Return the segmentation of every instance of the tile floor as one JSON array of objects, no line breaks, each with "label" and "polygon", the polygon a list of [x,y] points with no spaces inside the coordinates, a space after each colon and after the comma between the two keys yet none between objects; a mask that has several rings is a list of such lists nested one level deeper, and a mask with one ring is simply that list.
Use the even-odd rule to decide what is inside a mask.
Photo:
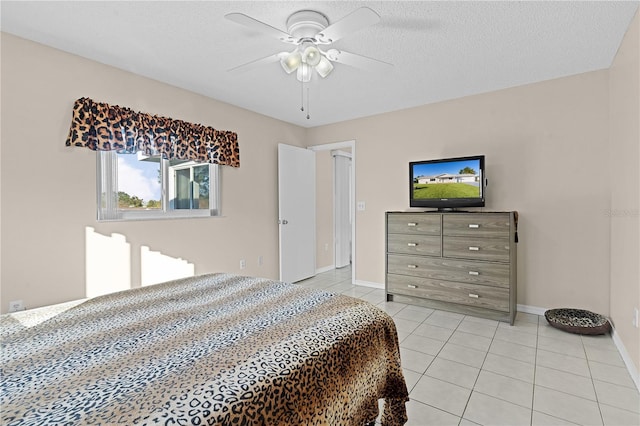
[{"label": "tile floor", "polygon": [[350,267],[323,273],[297,284],[357,297],[379,306],[394,318],[399,336],[402,364],[406,382],[410,392],[410,400],[407,404],[408,425],[602,425],[611,426],[640,425],[640,396],[610,336],[582,336],[563,332],[548,326],[544,317],[518,312],[515,325],[459,314],[385,301],[384,290],[352,285]]}]

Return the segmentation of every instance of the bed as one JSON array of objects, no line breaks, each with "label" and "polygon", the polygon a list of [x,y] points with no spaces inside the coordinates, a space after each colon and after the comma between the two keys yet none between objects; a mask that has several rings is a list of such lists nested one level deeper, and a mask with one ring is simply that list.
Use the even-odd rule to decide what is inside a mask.
[{"label": "bed", "polygon": [[384,311],[362,300],[267,279],[226,274],[208,274],[120,292],[81,301],[0,316],[1,340],[0,400],[2,425],[120,424],[207,425],[363,425],[374,421],[379,413],[379,400],[383,401],[380,419],[383,425],[400,425],[406,422],[405,402],[409,399],[400,364],[397,334],[393,321]]}]

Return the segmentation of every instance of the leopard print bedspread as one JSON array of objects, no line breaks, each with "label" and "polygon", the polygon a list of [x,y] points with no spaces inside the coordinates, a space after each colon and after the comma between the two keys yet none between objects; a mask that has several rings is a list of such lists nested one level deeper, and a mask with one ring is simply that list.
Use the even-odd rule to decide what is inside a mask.
[{"label": "leopard print bedspread", "polygon": [[102,296],[56,310],[45,308],[0,316],[1,340],[0,401],[3,425],[275,425],[362,425],[378,417],[378,399],[384,398],[383,425],[400,425],[406,422],[405,402],[408,394],[401,370],[397,334],[393,321],[385,312],[361,300],[271,280],[225,274],[210,274]]}]

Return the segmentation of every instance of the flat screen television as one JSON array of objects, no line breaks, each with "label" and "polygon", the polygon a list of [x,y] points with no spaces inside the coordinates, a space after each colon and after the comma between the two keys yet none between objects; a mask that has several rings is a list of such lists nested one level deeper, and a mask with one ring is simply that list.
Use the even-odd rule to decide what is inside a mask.
[{"label": "flat screen television", "polygon": [[409,162],[409,173],[410,207],[436,208],[440,210],[452,210],[468,207],[485,207],[485,190],[486,184],[484,155]]}]

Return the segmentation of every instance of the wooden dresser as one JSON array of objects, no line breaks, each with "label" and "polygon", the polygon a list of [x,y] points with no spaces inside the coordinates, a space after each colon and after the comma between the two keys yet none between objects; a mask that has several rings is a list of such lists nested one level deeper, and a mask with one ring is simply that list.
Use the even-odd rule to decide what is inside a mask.
[{"label": "wooden dresser", "polygon": [[484,212],[470,213],[452,212],[448,213],[434,212],[418,213],[386,212],[386,301],[395,301],[505,321],[513,324],[516,313],[516,298],[517,276],[516,266],[517,212]]}]

